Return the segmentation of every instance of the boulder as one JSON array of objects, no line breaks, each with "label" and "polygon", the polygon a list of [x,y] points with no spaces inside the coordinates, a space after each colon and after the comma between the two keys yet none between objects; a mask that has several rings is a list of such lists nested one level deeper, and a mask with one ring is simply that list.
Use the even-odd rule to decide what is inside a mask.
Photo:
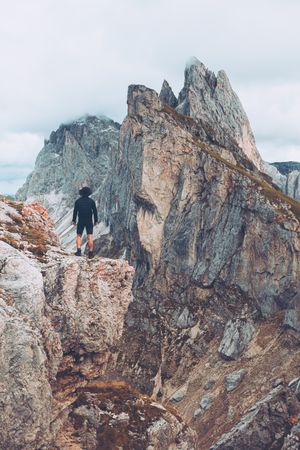
[{"label": "boulder", "polygon": [[245,369],[241,369],[226,375],[226,376],[224,380],[225,388],[227,392],[230,392],[237,388],[245,376],[247,372]]},{"label": "boulder", "polygon": [[254,333],[255,329],[252,323],[247,321],[243,319],[234,319],[227,322],[225,326],[224,334],[218,349],[221,356],[225,359],[237,360],[245,349],[249,343]]}]

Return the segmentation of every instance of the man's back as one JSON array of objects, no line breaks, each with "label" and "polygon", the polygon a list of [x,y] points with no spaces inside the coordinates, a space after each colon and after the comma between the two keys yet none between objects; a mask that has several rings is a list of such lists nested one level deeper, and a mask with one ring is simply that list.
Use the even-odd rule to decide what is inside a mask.
[{"label": "man's back", "polygon": [[93,221],[93,212],[94,214],[94,220],[95,224],[98,221],[96,205],[93,199],[90,198],[86,196],[85,196],[78,198],[75,203],[74,212],[74,216],[73,218],[75,222],[77,214],[78,212],[79,222],[90,223],[94,222]]}]

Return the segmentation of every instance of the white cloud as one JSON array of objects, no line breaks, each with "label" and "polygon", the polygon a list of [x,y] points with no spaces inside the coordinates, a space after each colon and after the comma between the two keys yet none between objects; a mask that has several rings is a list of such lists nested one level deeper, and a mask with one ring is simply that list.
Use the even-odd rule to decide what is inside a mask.
[{"label": "white cloud", "polygon": [[264,160],[269,162],[286,161],[300,161],[300,144],[287,144],[287,143],[274,140],[265,140],[257,142],[257,146]]},{"label": "white cloud", "polygon": [[263,83],[240,85],[236,90],[245,108],[254,132],[256,139],[258,148],[264,159],[269,161],[282,160],[293,160],[300,161],[300,129],[299,125],[300,109],[300,80],[299,82]]},{"label": "white cloud", "polygon": [[0,94],[1,101],[0,116],[0,127],[16,131],[49,131],[63,121],[87,113],[105,113],[120,121],[126,112],[126,94],[128,83],[142,83],[159,90],[163,78],[167,78],[177,91],[182,86],[184,63],[193,54],[215,71],[224,67],[234,84],[243,80],[289,80],[299,76],[300,62],[295,56],[300,50],[298,35],[299,2],[288,0],[283,3],[278,0],[243,2],[236,0],[221,2],[217,0],[154,0],[117,0],[113,2],[102,0],[30,0],[24,2],[10,0],[1,10],[0,52],[2,56]]},{"label": "white cloud", "polygon": [[0,194],[3,195],[15,195],[16,191],[22,186],[25,180],[25,178],[19,179],[18,178],[10,181],[4,181],[0,180]]},{"label": "white cloud", "polygon": [[43,137],[38,134],[26,132],[21,133],[5,133],[0,139],[0,165],[2,166],[14,164],[18,166],[26,164],[30,164],[33,165],[36,157],[38,153],[41,149],[43,145]]},{"label": "white cloud", "polygon": [[249,115],[258,142],[274,139],[282,144],[282,152],[286,152],[287,145],[299,146],[299,87],[300,59],[294,56],[300,54],[299,26],[300,2],[295,0],[254,0],[247,2],[235,0],[146,0],[30,0],[24,2],[12,0],[2,5],[0,21],[0,46],[1,62],[0,85],[0,142],[0,161],[8,161],[7,140],[11,141],[11,162],[33,157],[37,147],[41,148],[42,136],[46,137],[63,122],[69,121],[86,113],[102,113],[120,122],[126,113],[127,86],[132,83],[141,83],[158,90],[165,77],[177,93],[182,86],[185,62],[193,54],[214,71],[225,69],[234,87],[241,96],[245,109]]}]

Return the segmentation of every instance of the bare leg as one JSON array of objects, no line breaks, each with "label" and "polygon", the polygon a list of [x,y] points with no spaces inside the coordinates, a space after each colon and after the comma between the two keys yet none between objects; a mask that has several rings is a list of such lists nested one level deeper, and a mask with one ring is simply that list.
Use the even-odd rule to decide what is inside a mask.
[{"label": "bare leg", "polygon": [[91,251],[92,253],[93,249],[93,236],[92,234],[88,234],[87,237],[88,241],[88,245],[89,251]]},{"label": "bare leg", "polygon": [[81,249],[81,235],[78,235],[77,233],[76,240],[77,249]]}]

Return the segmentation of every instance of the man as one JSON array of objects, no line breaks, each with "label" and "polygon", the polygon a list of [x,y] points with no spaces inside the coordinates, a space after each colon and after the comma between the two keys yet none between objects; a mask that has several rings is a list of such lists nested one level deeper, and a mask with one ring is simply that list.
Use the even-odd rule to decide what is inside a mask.
[{"label": "man", "polygon": [[78,215],[77,232],[76,243],[77,247],[76,256],[81,256],[81,239],[84,229],[86,229],[87,235],[88,244],[89,252],[88,257],[93,258],[93,217],[95,226],[98,222],[98,216],[95,201],[88,197],[92,194],[90,187],[84,187],[79,190],[80,198],[75,201],[74,209],[73,214],[73,225],[76,225],[77,213]]}]

